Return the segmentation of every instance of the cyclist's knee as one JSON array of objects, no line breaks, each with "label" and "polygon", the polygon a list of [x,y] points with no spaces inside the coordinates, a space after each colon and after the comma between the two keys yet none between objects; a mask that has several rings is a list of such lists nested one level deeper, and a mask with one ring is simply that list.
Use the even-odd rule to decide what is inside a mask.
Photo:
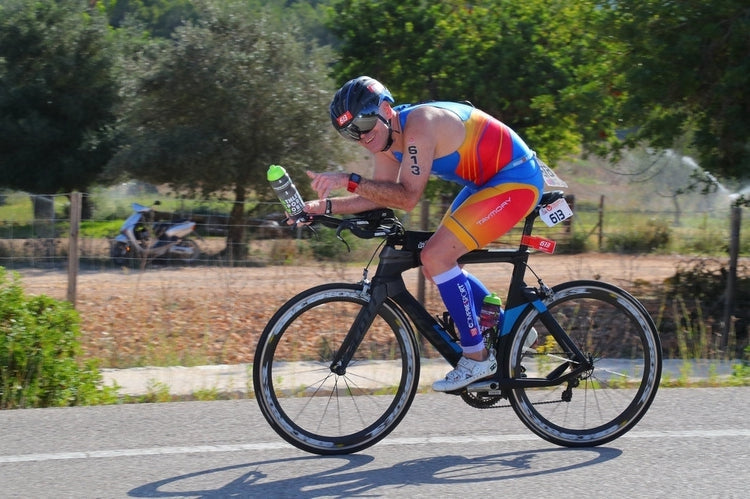
[{"label": "cyclist's knee", "polygon": [[452,252],[438,244],[429,244],[429,241],[421,253],[421,259],[423,271],[428,278],[442,273],[457,265],[458,255],[454,255]]}]

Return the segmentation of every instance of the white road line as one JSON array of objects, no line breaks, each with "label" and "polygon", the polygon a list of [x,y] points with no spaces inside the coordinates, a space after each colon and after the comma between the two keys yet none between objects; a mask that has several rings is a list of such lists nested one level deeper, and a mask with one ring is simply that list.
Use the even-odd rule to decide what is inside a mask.
[{"label": "white road line", "polygon": [[[292,448],[292,446],[282,441],[244,444],[164,447],[66,452],[0,456],[0,464],[27,462],[38,462],[60,460],[115,458],[122,457],[134,457],[156,455],[189,454],[274,450]],[[510,435],[454,436],[398,438],[387,438],[376,445],[403,446],[433,444],[463,444],[541,440],[537,436],[530,434]],[[723,438],[750,437],[750,429],[725,429],[721,430],[686,430],[664,431],[635,431],[631,432],[620,438],[648,438],[652,439],[671,438]]]}]

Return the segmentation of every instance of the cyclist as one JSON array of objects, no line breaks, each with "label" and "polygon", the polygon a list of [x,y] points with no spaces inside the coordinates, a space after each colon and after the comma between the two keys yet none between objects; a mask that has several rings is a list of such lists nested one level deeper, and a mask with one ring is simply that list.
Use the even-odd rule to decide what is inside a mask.
[{"label": "cyclist", "polygon": [[[349,81],[336,92],[330,105],[332,125],[343,137],[355,141],[374,154],[374,170],[371,178],[366,179],[355,173],[329,172],[319,173],[308,171],[312,186],[320,198],[306,203],[306,211],[311,214],[348,214],[384,207],[412,210],[421,198],[430,174],[463,186],[434,233],[421,252],[423,271],[435,284],[459,332],[463,355],[455,368],[432,385],[435,391],[454,391],[494,374],[497,369],[496,358],[485,348],[476,312],[489,291],[476,277],[461,269],[456,261],[461,255],[484,246],[506,233],[538,204],[543,188],[543,177],[535,154],[511,128],[468,103],[446,102],[431,102],[393,107],[394,99],[386,87],[372,77],[360,76]],[[329,197],[332,191],[346,188],[352,195]]]}]

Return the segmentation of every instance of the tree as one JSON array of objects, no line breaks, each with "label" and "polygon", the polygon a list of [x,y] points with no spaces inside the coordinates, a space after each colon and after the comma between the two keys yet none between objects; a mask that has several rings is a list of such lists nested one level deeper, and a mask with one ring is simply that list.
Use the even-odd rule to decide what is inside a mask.
[{"label": "tree", "polygon": [[110,24],[115,27],[124,27],[129,19],[133,21],[143,23],[153,36],[167,38],[171,35],[175,28],[189,21],[195,20],[196,16],[195,8],[190,0],[114,0],[105,4]]},{"label": "tree", "polygon": [[[252,192],[263,198],[272,194],[265,176],[269,164],[280,163],[290,169],[293,176],[302,180],[304,168],[325,166],[336,157],[336,140],[326,112],[333,87],[326,78],[321,51],[296,39],[292,25],[286,33],[271,30],[269,22],[258,12],[251,12],[239,1],[196,1],[199,21],[176,29],[172,41],[155,43],[132,60],[128,74],[133,77],[125,83],[126,103],[122,129],[123,147],[110,164],[110,169],[147,181],[170,184],[176,189],[200,190],[203,194],[232,191],[235,204],[231,213],[227,248],[233,258],[245,258],[244,231],[245,203]],[[308,183],[299,181],[302,191],[309,193]]]},{"label": "tree", "polygon": [[467,100],[501,119],[519,132],[544,159],[551,162],[578,151],[585,135],[598,135],[602,125],[587,108],[609,106],[612,84],[608,79],[607,57],[612,39],[602,39],[594,28],[603,14],[596,1],[583,0],[578,2],[539,0],[482,0],[471,2],[453,0],[404,2],[397,0],[335,0],[329,12],[328,26],[340,39],[340,57],[333,72],[342,80],[361,74],[367,74],[380,79],[389,86],[397,100],[414,102],[434,99]]},{"label": "tree", "polygon": [[625,47],[624,56],[619,59],[626,94],[620,118],[629,128],[629,135],[618,147],[646,144],[659,148],[670,148],[679,139],[688,136],[702,169],[724,179],[740,179],[750,177],[750,79],[750,7],[745,0],[723,0],[712,2],[689,0],[678,2],[659,0],[639,0],[635,1],[611,3],[610,19],[605,29],[618,37]]},{"label": "tree", "polygon": [[327,4],[331,0],[246,0],[247,8],[263,10],[269,13],[270,20],[278,25],[279,29],[284,30],[292,18],[294,24],[298,25],[303,37],[316,43],[321,46],[333,46],[336,42],[332,34],[325,26]]},{"label": "tree", "polygon": [[105,18],[85,1],[70,2],[9,0],[0,5],[0,186],[34,193],[49,194],[79,190],[84,191],[95,179],[111,156],[112,145],[107,132],[114,121],[113,106],[117,99],[117,89],[112,72],[114,59]]}]

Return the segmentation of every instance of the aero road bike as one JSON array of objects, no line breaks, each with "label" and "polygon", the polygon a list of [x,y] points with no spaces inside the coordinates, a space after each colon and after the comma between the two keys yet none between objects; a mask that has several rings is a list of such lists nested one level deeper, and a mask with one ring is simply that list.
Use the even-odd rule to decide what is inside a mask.
[{"label": "aero road bike", "polygon": [[[260,409],[272,428],[285,440],[304,451],[319,454],[346,454],[363,450],[387,436],[406,414],[419,387],[421,354],[425,353],[416,334],[425,338],[446,361],[455,367],[462,354],[460,344],[449,315],[433,316],[406,288],[402,274],[420,265],[420,250],[432,233],[406,230],[390,209],[380,209],[344,218],[325,215],[309,215],[310,222],[363,238],[382,238],[377,269],[370,280],[367,266],[359,283],[328,283],[303,291],[284,304],[271,318],[260,337],[253,363],[254,392]],[[453,393],[475,408],[489,408],[508,403],[531,432],[554,444],[572,447],[598,446],[621,436],[635,426],[653,402],[661,378],[661,344],[653,320],[642,304],[627,292],[611,284],[590,280],[577,280],[548,287],[527,263],[532,249],[548,250],[555,242],[531,235],[534,223],[541,213],[545,220],[565,217],[557,207],[564,199],[561,190],[545,193],[536,209],[525,218],[520,246],[516,249],[482,249],[469,252],[458,261],[463,265],[503,262],[513,266],[502,324],[484,332],[488,348],[494,349],[498,363],[497,374]],[[524,282],[528,270],[537,282],[531,287]]]}]

